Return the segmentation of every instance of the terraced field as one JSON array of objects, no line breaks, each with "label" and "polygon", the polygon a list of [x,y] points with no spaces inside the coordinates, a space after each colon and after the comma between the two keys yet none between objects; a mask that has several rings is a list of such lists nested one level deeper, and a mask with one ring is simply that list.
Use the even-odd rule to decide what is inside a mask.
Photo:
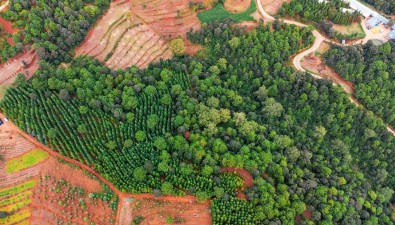
[{"label": "terraced field", "polygon": [[76,49],[76,55],[89,55],[94,57],[105,63],[105,65],[113,69],[130,67],[134,65],[139,68],[143,68],[147,67],[149,63],[157,61],[161,59],[170,59],[173,55],[168,44],[169,40],[176,38],[180,36],[185,38],[186,34],[191,28],[196,29],[200,29],[200,23],[195,13],[190,10],[188,5],[189,1],[185,0],[150,0],[128,1],[119,0],[111,3],[110,9],[94,29],[90,31],[84,43]]}]

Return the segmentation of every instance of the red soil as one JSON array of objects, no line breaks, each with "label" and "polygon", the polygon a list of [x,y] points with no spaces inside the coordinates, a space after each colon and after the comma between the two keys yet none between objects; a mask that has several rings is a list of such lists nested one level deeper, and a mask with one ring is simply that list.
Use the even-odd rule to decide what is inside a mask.
[{"label": "red soil", "polygon": [[352,83],[348,81],[345,80],[331,68],[323,64],[322,60],[320,57],[314,56],[308,56],[310,57],[305,57],[305,58],[301,63],[302,66],[310,71],[315,72],[313,73],[318,73],[325,78],[331,80],[335,83],[340,85],[344,88],[346,92],[350,93],[354,93],[354,88]]},{"label": "red soil", "polygon": [[[96,27],[90,31],[86,39],[76,50],[76,55],[90,55],[100,60],[107,66],[113,69],[121,68],[123,69],[135,65],[140,68],[145,68],[152,62],[173,57],[172,52],[169,47],[168,41],[180,36],[186,39],[186,33],[192,28],[195,30],[200,28],[200,22],[195,13],[189,9],[189,0],[141,0],[137,1],[116,1],[112,2],[108,11],[98,23]],[[193,46],[188,42],[187,54],[195,54],[200,48],[200,46]]]},{"label": "red soil", "polygon": [[8,21],[4,19],[0,16],[0,23],[1,25],[2,23],[3,27],[7,33],[12,34],[16,32],[17,30],[18,32],[18,29],[13,27],[12,26],[12,22],[10,21]]},{"label": "red soil", "polygon": [[119,210],[121,214],[118,225],[129,225],[136,216],[144,216],[144,221],[140,224],[144,225],[151,224],[153,225],[166,224],[165,219],[170,216],[174,220],[173,224],[205,225],[211,224],[210,206],[209,201],[202,203],[197,203],[195,198],[186,196],[187,197],[168,197],[168,196],[157,198],[150,195],[139,195],[131,201],[127,199],[123,199]]},{"label": "red soil", "polygon": [[[23,73],[25,75],[26,79],[29,79],[39,67],[38,63],[39,59],[35,52],[31,50],[21,54],[10,59],[5,63],[1,65],[0,66],[0,84],[12,84],[19,73]],[[22,63],[23,60],[27,63],[27,67],[25,69],[25,67]]]},{"label": "red soil", "polygon": [[[54,159],[59,158],[65,161],[83,169],[89,172],[110,188],[119,198],[118,212],[115,221],[119,221],[114,224],[125,224],[121,221],[130,221],[132,218],[132,214],[125,214],[125,211],[128,206],[124,206],[126,199],[130,198],[134,198],[146,200],[150,202],[158,200],[151,194],[124,194],[108,181],[99,175],[98,173],[88,166],[77,161],[61,155],[42,144],[29,135],[22,131],[11,122],[10,121],[1,126],[7,127],[8,130],[17,133],[33,144],[36,148],[40,148],[48,152],[53,158],[38,165],[43,165],[43,171],[51,174],[56,177],[67,179],[70,183],[79,185],[85,188],[85,190],[95,190],[98,186],[93,184],[92,181],[87,181],[88,178],[81,172],[71,172],[72,175],[68,175],[72,170],[71,166],[60,164]],[[209,202],[202,204],[196,203],[196,198],[192,196],[177,197],[169,196],[165,196],[158,199],[161,201],[165,201],[178,207],[177,203],[182,205],[181,209],[185,208],[187,202],[192,202],[185,214],[184,218],[188,219],[193,218],[194,222],[198,218],[198,224],[211,224],[211,219],[209,211]],[[33,213],[33,220],[38,221],[31,224],[40,224],[42,220],[41,217],[47,213],[52,213],[47,211],[42,213]],[[163,219],[154,215],[148,214],[147,217],[151,215],[154,221]],[[0,113],[0,119],[4,120],[4,115]],[[177,216],[181,213],[172,212]],[[171,213],[171,206],[167,210]],[[160,222],[152,224],[161,224]],[[47,224],[44,220],[43,224]],[[40,206],[35,208],[40,209]],[[82,180],[84,182],[78,182]]]},{"label": "red soil", "polygon": [[253,178],[251,174],[246,170],[245,169],[229,167],[226,167],[221,169],[221,172],[237,172],[241,177],[244,181],[244,186],[245,188],[252,187],[253,185]]},{"label": "red soil", "polygon": [[[93,192],[98,193],[102,191],[102,188],[98,182],[90,178],[86,175],[80,169],[72,167],[66,164],[59,163],[57,159],[52,157],[48,164],[43,169],[41,173],[42,174],[37,188],[34,189],[32,209],[39,211],[32,220],[33,224],[35,220],[39,220],[42,218],[51,218],[51,221],[62,222],[70,222],[80,224],[84,224],[84,218],[89,214],[89,221],[92,221],[96,224],[110,224],[110,221],[115,221],[115,217],[116,213],[110,209],[107,203],[101,200],[90,199],[88,195]],[[85,190],[84,194],[80,195],[75,192],[74,193],[70,192],[70,188],[75,188],[77,187],[81,187]],[[82,198],[86,203],[86,209],[82,209],[80,203]],[[66,185],[59,185],[60,178],[70,183]],[[64,204],[59,204],[62,200]],[[52,214],[52,218],[47,216]],[[66,175],[68,171],[70,174]]]}]

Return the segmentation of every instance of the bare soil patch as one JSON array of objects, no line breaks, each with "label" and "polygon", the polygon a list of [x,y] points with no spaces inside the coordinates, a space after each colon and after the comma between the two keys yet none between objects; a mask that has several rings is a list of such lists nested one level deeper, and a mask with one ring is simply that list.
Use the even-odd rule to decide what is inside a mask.
[{"label": "bare soil patch", "polygon": [[352,83],[348,81],[345,80],[331,68],[325,65],[322,61],[321,57],[317,56],[309,55],[311,56],[306,56],[302,62],[301,63],[302,67],[307,69],[309,71],[319,74],[324,78],[330,80],[331,80],[335,83],[340,85],[344,88],[347,93],[352,93],[354,92],[354,88]]},{"label": "bare soil patch", "polygon": [[[23,221],[30,221],[30,224],[66,224],[70,222],[74,224],[88,224],[93,221],[96,224],[115,224],[116,212],[110,208],[109,204],[99,198],[89,198],[89,193],[99,193],[104,191],[103,187],[99,181],[76,166],[62,163],[56,158],[52,156],[46,160],[40,162],[22,170],[11,173],[6,172],[5,164],[14,158],[30,152],[35,148],[39,147],[21,135],[10,122],[7,122],[0,126],[0,155],[4,156],[4,161],[0,161],[0,188],[12,188],[12,190],[21,185],[34,181],[37,181],[25,190],[17,191],[2,197],[0,195],[0,200],[11,199],[6,209],[12,210],[18,207],[15,211],[14,217],[8,220],[13,221],[20,218]],[[15,216],[21,217],[15,219]]]},{"label": "bare soil patch", "polygon": [[129,225],[135,218],[139,217],[143,218],[141,225],[145,225],[152,224],[152,225],[167,224],[165,219],[172,220],[174,224],[203,225],[211,224],[210,206],[209,201],[202,203],[197,203],[193,197],[164,197],[156,198],[143,195],[138,195],[140,196],[133,199],[128,199],[126,198],[122,199],[121,206],[119,209],[121,213],[119,223],[121,225]]},{"label": "bare soil patch", "polygon": [[360,23],[356,22],[348,26],[347,26],[336,24],[333,25],[333,29],[337,31],[342,34],[346,35],[350,35],[356,33],[364,33],[363,29],[361,27]]},{"label": "bare soil patch", "polygon": [[248,9],[251,3],[251,0],[227,0],[224,2],[224,6],[227,11],[231,13],[239,13],[244,11]]},{"label": "bare soil patch", "polygon": [[226,167],[221,169],[221,172],[235,172],[239,174],[240,176],[244,181],[244,187],[247,188],[253,186],[253,178],[251,174],[246,170],[245,169],[229,167]]},{"label": "bare soil patch", "polygon": [[[146,0],[132,1],[118,0],[111,3],[109,10],[90,32],[85,40],[76,50],[76,55],[90,55],[100,60],[107,66],[114,69],[120,68],[124,69],[134,65],[140,68],[148,67],[149,63],[173,57],[173,54],[169,46],[169,41],[180,36],[186,39],[186,33],[191,29],[200,29],[200,23],[195,12],[189,10],[189,0]],[[191,54],[197,53],[197,47],[189,50]]]},{"label": "bare soil patch", "polygon": [[[34,50],[30,50],[10,59],[5,63],[1,65],[0,66],[0,85],[3,85],[12,84],[19,73],[21,73],[25,75],[26,79],[29,79],[39,67],[38,63],[39,59]],[[26,64],[26,67],[23,63],[23,60]]]},{"label": "bare soil patch", "polygon": [[288,3],[291,1],[289,0],[260,0],[264,9],[268,14],[272,15],[276,15],[278,11],[285,2]]}]

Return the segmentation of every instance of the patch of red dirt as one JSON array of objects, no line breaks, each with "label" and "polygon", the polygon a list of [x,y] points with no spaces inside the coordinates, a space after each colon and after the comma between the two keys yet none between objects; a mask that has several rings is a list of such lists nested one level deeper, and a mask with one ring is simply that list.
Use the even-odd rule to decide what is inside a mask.
[{"label": "patch of red dirt", "polygon": [[[87,37],[83,43],[76,49],[76,55],[89,55],[96,58],[112,69],[116,69],[120,68],[124,69],[134,65],[140,68],[145,68],[152,62],[173,57],[173,54],[169,46],[169,41],[180,36],[186,41],[186,34],[191,28],[195,30],[200,29],[200,21],[198,20],[196,12],[192,12],[189,7],[189,0],[158,0],[152,1],[148,0],[128,1],[117,0],[112,2],[108,11],[97,23],[97,26],[89,32]],[[194,54],[201,48],[187,42],[187,54]]]},{"label": "patch of red dirt", "polygon": [[[59,163],[57,159],[51,157],[50,162],[41,170],[40,182],[34,190],[32,207],[35,212],[34,216],[31,220],[32,224],[39,224],[42,218],[48,219],[49,218],[57,224],[70,222],[74,224],[90,224],[86,222],[92,222],[103,225],[115,222],[116,212],[111,209],[108,204],[102,200],[90,198],[88,194],[102,192],[103,190],[99,183],[85,175],[80,169],[72,167],[66,164]],[[67,171],[71,174],[66,175]]]},{"label": "patch of red dirt", "polygon": [[251,3],[251,0],[225,0],[224,5],[224,7],[228,12],[233,13],[240,13],[248,9]]},{"label": "patch of red dirt", "polygon": [[[21,73],[25,75],[26,79],[30,79],[34,73],[39,67],[38,63],[39,59],[34,50],[30,50],[30,51],[25,52],[14,57],[10,59],[6,62],[4,64],[0,65],[0,84],[12,84],[19,73]],[[24,61],[26,63],[26,67],[22,62]]]},{"label": "patch of red dirt", "polygon": [[121,214],[118,223],[120,225],[130,225],[134,218],[141,216],[144,218],[141,225],[153,224],[152,225],[166,224],[166,218],[171,217],[173,220],[173,224],[205,225],[211,224],[210,205],[209,201],[202,203],[197,203],[195,198],[190,196],[182,197],[173,197],[167,196],[156,198],[151,195],[138,195],[132,199],[122,199],[119,210]]},{"label": "patch of red dirt", "polygon": [[203,49],[203,46],[196,44],[193,43],[187,39],[185,39],[185,53],[191,56],[193,56],[198,52]]},{"label": "patch of red dirt", "polygon": [[12,34],[16,32],[17,30],[18,32],[18,29],[13,27],[12,26],[12,22],[10,21],[8,21],[4,19],[0,16],[0,25],[1,23],[3,27],[7,33]]},{"label": "patch of red dirt", "polygon": [[345,80],[331,68],[323,64],[321,57],[313,56],[309,56],[304,58],[304,59],[301,63],[302,67],[303,67],[312,72],[320,74],[323,78],[331,80],[335,83],[340,85],[344,88],[347,93],[354,93],[354,87],[352,83],[348,81]]},{"label": "patch of red dirt", "polygon": [[239,168],[227,167],[225,167],[221,169],[221,172],[235,172],[239,174],[244,181],[244,186],[245,188],[252,187],[253,185],[253,178],[252,176],[247,170]]}]

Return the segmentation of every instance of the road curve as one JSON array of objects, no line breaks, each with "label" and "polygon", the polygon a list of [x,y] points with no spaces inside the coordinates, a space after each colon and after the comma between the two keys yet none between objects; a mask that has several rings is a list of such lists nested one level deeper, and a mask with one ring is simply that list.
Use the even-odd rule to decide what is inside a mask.
[{"label": "road curve", "polygon": [[[316,30],[313,30],[312,33],[315,38],[314,44],[309,48],[295,56],[292,62],[295,68],[300,71],[304,72],[306,71],[301,65],[301,61],[304,57],[317,50],[323,41],[331,43],[336,43],[328,39],[327,39]],[[276,19],[267,13],[263,8],[261,0],[256,0],[258,7],[259,12],[267,22],[272,22]],[[335,82],[340,85],[346,93],[350,93],[351,95],[350,99],[352,103],[356,104],[358,106],[362,106],[354,96],[353,98],[353,93],[348,90],[347,84],[340,82]],[[306,27],[307,25],[302,23],[290,20],[284,19],[283,22],[287,24],[292,24],[301,27]],[[373,38],[367,34],[365,26],[362,26],[364,31],[367,35],[362,41],[363,44]],[[389,132],[395,137],[395,129],[388,125],[386,127]],[[311,73],[312,76],[318,79],[326,79],[322,75],[318,74]],[[381,117],[376,116],[379,118]]]}]

